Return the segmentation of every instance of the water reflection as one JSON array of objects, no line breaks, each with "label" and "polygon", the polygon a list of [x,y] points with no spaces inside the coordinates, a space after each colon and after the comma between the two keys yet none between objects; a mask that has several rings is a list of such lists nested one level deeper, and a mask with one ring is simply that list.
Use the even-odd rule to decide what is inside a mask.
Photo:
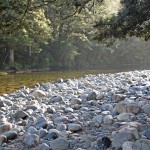
[{"label": "water reflection", "polygon": [[50,82],[54,81],[59,78],[63,78],[63,79],[76,77],[77,78],[82,76],[86,74],[93,74],[106,73],[110,73],[119,72],[123,70],[85,70],[83,71],[62,71],[44,72],[40,72],[17,74],[9,74],[5,76],[0,76],[0,95],[5,94],[3,93],[8,93],[12,92],[17,89],[19,89],[20,86],[25,85],[26,87],[30,87],[36,84],[37,83]]}]

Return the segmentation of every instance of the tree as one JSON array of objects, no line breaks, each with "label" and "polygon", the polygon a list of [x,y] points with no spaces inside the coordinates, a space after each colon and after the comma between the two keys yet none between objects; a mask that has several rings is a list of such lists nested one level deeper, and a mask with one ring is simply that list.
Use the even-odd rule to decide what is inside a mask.
[{"label": "tree", "polygon": [[102,41],[106,40],[107,39],[122,38],[133,36],[142,37],[146,39],[144,40],[148,40],[150,37],[150,1],[148,0],[121,0],[121,6],[118,13],[113,15],[112,17],[108,19],[109,18],[104,19],[103,17],[100,17],[99,21],[97,22],[95,26],[98,30],[98,34],[96,35],[95,39]]},{"label": "tree", "polygon": [[50,26],[50,20],[48,20],[45,16],[45,14],[44,9],[40,8],[39,9],[37,3],[36,5],[36,0],[30,1],[32,0],[24,0],[26,1],[18,0],[8,0],[6,1],[2,1],[0,7],[0,15],[1,13],[0,22],[0,42],[2,46],[1,49],[6,52],[6,56],[4,60],[4,64],[7,58],[8,60],[8,64],[13,65],[14,63],[14,54],[15,48],[16,50],[18,46],[26,47],[25,49],[29,51],[30,55],[33,51],[41,51],[40,44],[41,43],[46,43],[48,39],[52,38],[51,34],[52,30]]}]

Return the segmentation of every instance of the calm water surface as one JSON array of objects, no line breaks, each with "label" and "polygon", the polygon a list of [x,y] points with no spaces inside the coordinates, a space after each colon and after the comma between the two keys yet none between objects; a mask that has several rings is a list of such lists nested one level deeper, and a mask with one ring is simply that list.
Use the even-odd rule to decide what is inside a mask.
[{"label": "calm water surface", "polygon": [[19,89],[19,87],[23,85],[27,87],[30,87],[36,84],[37,83],[51,82],[54,81],[59,78],[63,78],[64,79],[69,78],[73,78],[73,77],[77,78],[82,76],[86,74],[91,74],[108,73],[113,73],[122,71],[120,70],[87,70],[85,71],[62,71],[44,72],[36,72],[32,73],[14,74],[9,74],[4,76],[0,76],[0,95],[4,94],[5,93],[10,93],[18,89]]}]

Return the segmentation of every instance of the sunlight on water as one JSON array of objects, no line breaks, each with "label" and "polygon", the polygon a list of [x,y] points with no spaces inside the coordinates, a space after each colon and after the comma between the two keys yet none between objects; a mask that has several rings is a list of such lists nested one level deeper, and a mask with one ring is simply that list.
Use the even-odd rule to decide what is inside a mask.
[{"label": "sunlight on water", "polygon": [[62,71],[44,72],[36,72],[32,73],[14,74],[9,74],[4,76],[0,76],[0,95],[4,94],[5,93],[10,93],[18,89],[19,89],[19,87],[23,85],[27,87],[30,87],[36,84],[37,83],[51,82],[54,81],[59,78],[64,78],[62,79],[71,78],[77,78],[82,76],[86,74],[91,74],[108,73],[113,73],[121,71],[122,70],[85,70],[83,71]]}]

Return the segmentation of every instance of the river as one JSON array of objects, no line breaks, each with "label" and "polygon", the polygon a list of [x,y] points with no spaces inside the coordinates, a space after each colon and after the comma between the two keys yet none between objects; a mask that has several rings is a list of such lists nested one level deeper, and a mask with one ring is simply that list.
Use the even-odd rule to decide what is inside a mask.
[{"label": "river", "polygon": [[14,74],[10,74],[2,76],[0,76],[0,95],[4,94],[5,93],[10,93],[16,90],[21,86],[31,87],[37,83],[52,82],[59,78],[64,78],[62,79],[71,78],[77,78],[82,76],[86,74],[92,74],[109,73],[113,73],[123,71],[129,71],[129,69],[125,70],[110,70],[106,69],[108,70],[93,70],[75,71],[61,71],[43,72],[36,72],[30,73]]}]

